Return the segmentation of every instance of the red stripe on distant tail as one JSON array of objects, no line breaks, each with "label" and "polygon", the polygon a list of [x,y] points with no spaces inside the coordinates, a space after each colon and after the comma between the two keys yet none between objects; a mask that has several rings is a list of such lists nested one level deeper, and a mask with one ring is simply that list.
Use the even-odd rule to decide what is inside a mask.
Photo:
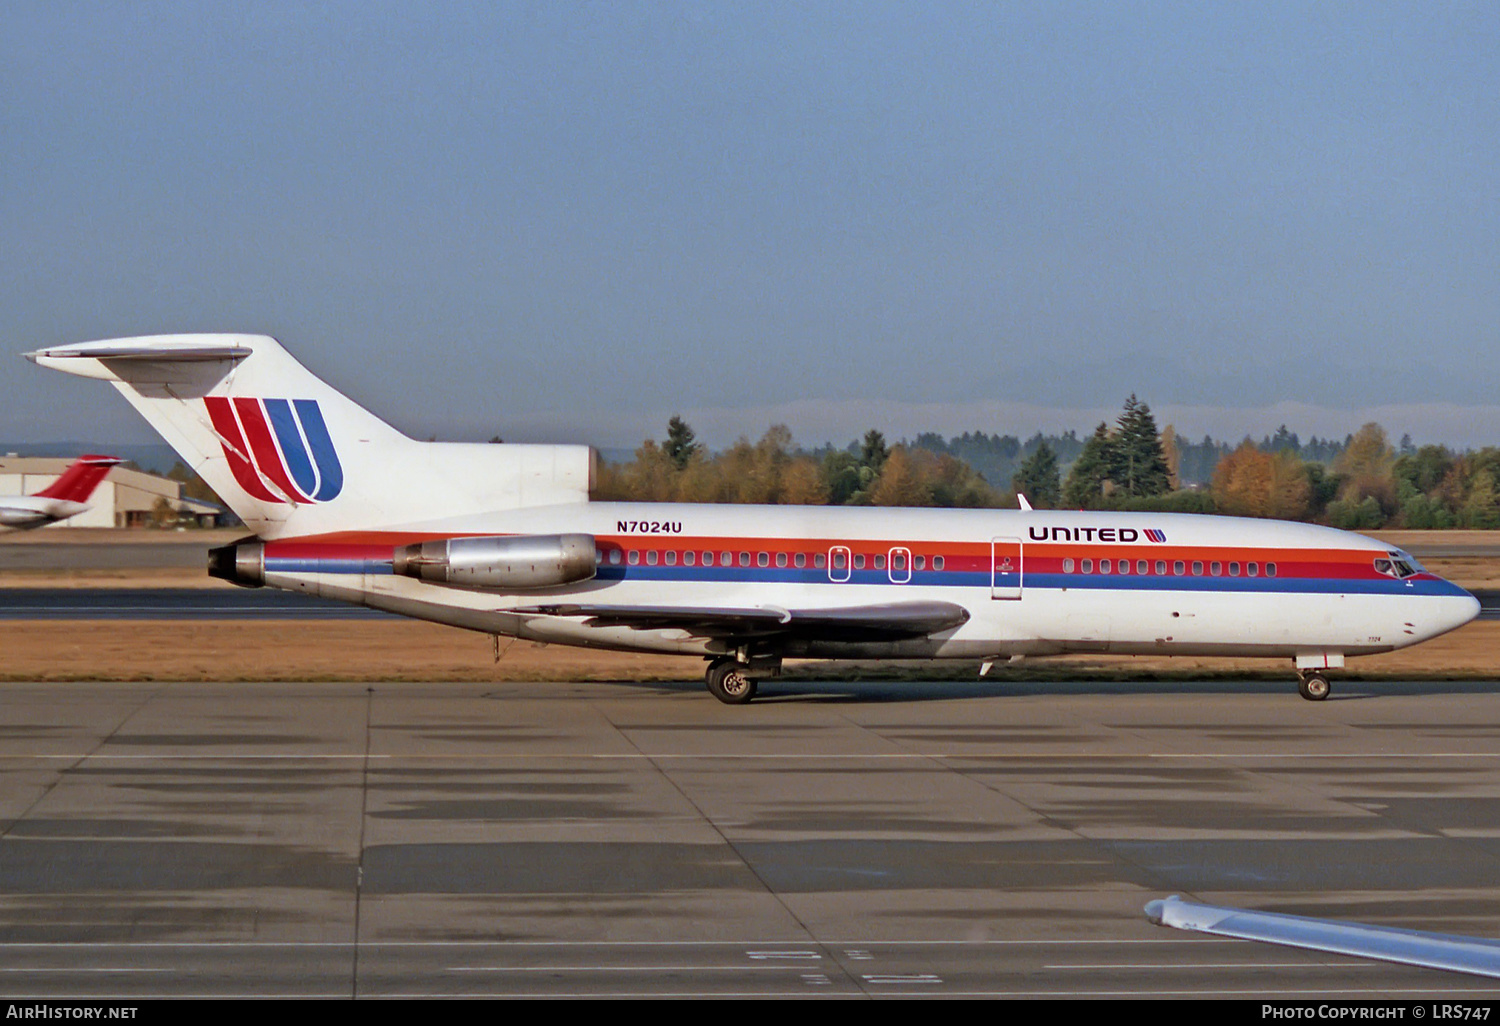
[{"label": "red stripe on distant tail", "polygon": [[113,457],[97,455],[83,455],[71,464],[56,481],[38,493],[39,496],[77,502],[86,502],[102,479],[106,476],[111,468],[124,461]]}]

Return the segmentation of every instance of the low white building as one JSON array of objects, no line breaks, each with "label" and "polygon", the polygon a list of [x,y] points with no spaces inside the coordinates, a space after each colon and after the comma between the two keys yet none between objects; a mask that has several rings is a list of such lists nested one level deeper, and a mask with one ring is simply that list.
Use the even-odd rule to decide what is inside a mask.
[{"label": "low white building", "polygon": [[[144,527],[151,523],[160,500],[164,499],[180,518],[194,518],[203,526],[215,526],[224,510],[213,504],[183,496],[181,483],[163,476],[120,466],[111,469],[89,500],[90,508],[83,513],[50,526],[111,528],[116,527]],[[8,454],[0,458],[0,495],[28,495],[37,493],[59,478],[74,459],[65,457],[24,457]]]}]

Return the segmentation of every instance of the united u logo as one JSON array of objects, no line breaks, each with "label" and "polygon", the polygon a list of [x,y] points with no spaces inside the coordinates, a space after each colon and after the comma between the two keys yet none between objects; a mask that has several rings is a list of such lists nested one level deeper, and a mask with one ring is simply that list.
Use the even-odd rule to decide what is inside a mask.
[{"label": "united u logo", "polygon": [[342,491],[343,477],[342,468],[317,402],[309,399],[274,399],[206,397],[204,401],[211,421],[237,483],[253,498],[275,503],[326,502],[336,497]]}]

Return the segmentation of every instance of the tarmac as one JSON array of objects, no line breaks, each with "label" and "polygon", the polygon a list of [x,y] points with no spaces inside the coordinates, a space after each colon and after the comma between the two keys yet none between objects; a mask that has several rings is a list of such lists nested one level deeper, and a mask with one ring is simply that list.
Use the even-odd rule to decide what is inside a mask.
[{"label": "tarmac", "polygon": [[1500,982],[1179,933],[1149,925],[1144,903],[1174,893],[1206,902],[1462,934],[1500,936],[1500,682],[1340,684],[1326,703],[1302,702],[1290,688],[1235,682],[819,685],[800,682],[747,707],[723,707],[695,684],[232,684],[92,683],[0,685],[0,996],[12,998],[199,996],[594,996],[996,997],[1495,998]]}]

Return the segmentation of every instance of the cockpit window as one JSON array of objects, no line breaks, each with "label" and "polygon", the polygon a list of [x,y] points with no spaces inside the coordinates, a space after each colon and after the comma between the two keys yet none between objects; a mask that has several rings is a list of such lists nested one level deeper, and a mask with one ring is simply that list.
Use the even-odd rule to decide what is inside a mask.
[{"label": "cockpit window", "polygon": [[1374,569],[1378,572],[1397,579],[1402,579],[1412,576],[1421,570],[1420,565],[1406,553],[1398,551],[1393,551],[1388,553],[1389,558],[1375,558],[1374,563]]}]

